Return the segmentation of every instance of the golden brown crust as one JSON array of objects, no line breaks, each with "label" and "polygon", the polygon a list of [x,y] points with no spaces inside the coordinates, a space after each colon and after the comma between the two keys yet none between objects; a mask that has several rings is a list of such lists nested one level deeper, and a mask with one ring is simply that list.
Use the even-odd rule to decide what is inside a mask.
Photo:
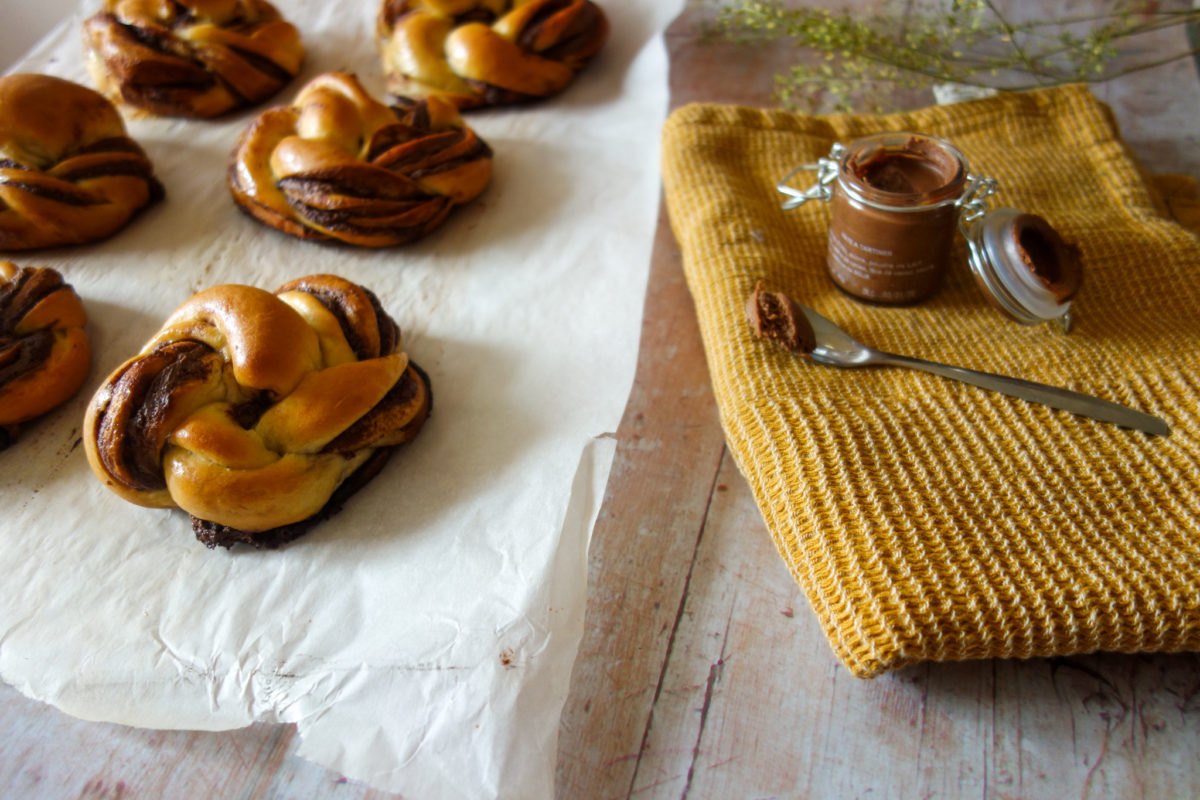
[{"label": "golden brown crust", "polygon": [[377,16],[376,35],[390,92],[407,97],[444,96],[461,108],[514,104],[541,99],[561,92],[602,46],[608,35],[608,20],[599,6],[589,0],[531,0],[520,4],[511,0],[467,0],[450,4],[442,0],[384,0]]},{"label": "golden brown crust", "polygon": [[125,226],[136,213],[162,197],[163,191],[143,150],[127,136],[122,119],[110,102],[91,89],[48,75],[18,74],[0,77],[0,250],[19,250],[88,242],[108,237]]},{"label": "golden brown crust", "polygon": [[274,6],[263,0],[105,0],[104,9],[84,22],[84,41],[88,67],[99,89],[110,98],[154,115],[205,118],[213,117],[267,100],[298,74],[305,54],[296,28],[282,18]]},{"label": "golden brown crust", "polygon": [[139,354],[115,370],[96,391],[85,417],[83,441],[92,470],[118,495],[140,505],[180,508],[224,531],[217,544],[238,539],[227,531],[258,533],[304,521],[324,510],[337,489],[380,450],[413,438],[430,411],[428,380],[412,367],[400,347],[399,329],[369,290],[335,275],[314,275],[288,283],[273,294],[250,286],[223,285],[200,292],[177,309]]},{"label": "golden brown crust", "polygon": [[241,136],[231,156],[228,180],[234,200],[253,217],[284,232],[304,239],[340,241],[361,246],[389,246],[414,241],[440,225],[453,207],[477,197],[490,182],[492,167],[491,149],[462,120],[454,106],[436,97],[404,107],[388,107],[371,98],[352,74],[332,73],[319,76],[303,88],[291,107],[270,109],[259,116]]},{"label": "golden brown crust", "polygon": [[0,262],[0,428],[7,429],[5,445],[15,437],[18,424],[39,416],[69,399],[80,387],[88,374],[91,356],[90,341],[84,329],[86,313],[79,297],[56,270],[44,268],[20,268],[9,262]]}]

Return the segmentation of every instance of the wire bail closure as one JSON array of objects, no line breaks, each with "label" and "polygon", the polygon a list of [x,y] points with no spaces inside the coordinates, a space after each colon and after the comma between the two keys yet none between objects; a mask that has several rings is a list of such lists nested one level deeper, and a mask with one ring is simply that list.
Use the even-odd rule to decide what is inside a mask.
[{"label": "wire bail closure", "polygon": [[[798,165],[789,171],[776,185],[776,190],[789,198],[781,204],[781,210],[789,210],[800,207],[812,199],[830,203],[833,196],[833,184],[837,181],[840,164],[847,151],[846,146],[840,143],[833,143],[826,157],[819,158],[817,162]],[[966,190],[953,204],[960,208],[959,227],[966,234],[966,224],[984,215],[988,210],[987,199],[999,191],[996,179],[968,174]],[[801,171],[817,171],[817,181],[807,189],[801,191],[787,184]]]},{"label": "wire bail closure", "polygon": [[[840,162],[846,152],[845,146],[834,142],[827,157],[821,158],[815,163],[797,165],[783,177],[776,186],[777,191],[791,198],[783,202],[781,206],[782,210],[790,210],[798,207],[811,200],[831,201],[833,194],[832,184],[836,181]],[[817,181],[806,190],[800,191],[787,184],[799,171],[817,171]]]},{"label": "wire bail closure", "polygon": [[967,174],[967,187],[957,203],[960,209],[958,222],[960,230],[967,235],[967,224],[985,215],[989,211],[987,199],[996,193],[998,189],[998,183],[995,179]]}]

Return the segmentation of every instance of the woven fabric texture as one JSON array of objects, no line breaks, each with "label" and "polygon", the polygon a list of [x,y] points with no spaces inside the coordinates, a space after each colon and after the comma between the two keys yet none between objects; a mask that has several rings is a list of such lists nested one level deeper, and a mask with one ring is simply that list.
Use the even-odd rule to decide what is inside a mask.
[{"label": "woven fabric texture", "polygon": [[[667,205],[696,309],[724,432],[780,553],[816,613],[837,657],[857,676],[868,677],[918,661],[1200,649],[1200,240],[1185,226],[1200,223],[1195,183],[1175,178],[1148,180],[1123,144],[1110,111],[1083,87],[1071,86],[886,116],[846,115],[818,117],[726,106],[692,105],[674,111],[663,129],[663,171]],[[829,206],[818,201],[784,212],[774,186],[793,166],[825,156],[834,143],[885,130],[910,130],[946,137],[966,153],[972,172],[997,178],[1001,189],[991,202],[1041,214],[1082,251],[1085,283],[1073,307],[1076,327],[1066,336],[1053,325],[1023,326],[995,311],[970,276],[960,235],[949,278],[935,296],[913,307],[891,308],[858,303],[833,286],[824,266]],[[759,280],[826,315],[861,340],[881,349],[1039,381],[1095,395],[1161,416],[1173,426],[1169,437],[1154,437],[918,372],[891,368],[844,370],[814,364],[753,336],[745,316],[745,300]]]}]

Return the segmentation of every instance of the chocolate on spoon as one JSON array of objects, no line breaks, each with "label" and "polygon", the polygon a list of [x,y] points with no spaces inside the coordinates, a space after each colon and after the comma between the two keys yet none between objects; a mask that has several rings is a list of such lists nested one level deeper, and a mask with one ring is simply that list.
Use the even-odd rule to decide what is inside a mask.
[{"label": "chocolate on spoon", "polygon": [[816,345],[816,336],[811,324],[795,301],[782,292],[764,290],[762,281],[759,281],[747,301],[747,314],[753,331],[757,337],[776,342],[792,353],[808,357]]}]

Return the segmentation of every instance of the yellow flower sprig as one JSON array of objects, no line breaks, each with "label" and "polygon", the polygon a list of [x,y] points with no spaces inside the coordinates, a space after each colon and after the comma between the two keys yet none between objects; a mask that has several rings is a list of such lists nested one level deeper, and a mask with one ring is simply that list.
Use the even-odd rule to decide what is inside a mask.
[{"label": "yellow flower sprig", "polygon": [[1165,54],[1138,45],[1137,37],[1175,26],[1200,26],[1200,9],[1165,10],[1153,0],[1115,0],[1095,14],[1053,19],[1011,19],[991,0],[917,0],[903,16],[883,10],[890,3],[863,11],[837,11],[785,4],[777,0],[728,0],[720,9],[712,29],[720,37],[741,41],[790,40],[796,47],[817,55],[799,59],[786,74],[776,75],[778,97],[785,106],[847,110],[859,106],[885,111],[896,89],[918,89],[941,83],[1002,90],[1016,90],[1074,82],[1100,82],[1196,55],[1196,46]]}]

